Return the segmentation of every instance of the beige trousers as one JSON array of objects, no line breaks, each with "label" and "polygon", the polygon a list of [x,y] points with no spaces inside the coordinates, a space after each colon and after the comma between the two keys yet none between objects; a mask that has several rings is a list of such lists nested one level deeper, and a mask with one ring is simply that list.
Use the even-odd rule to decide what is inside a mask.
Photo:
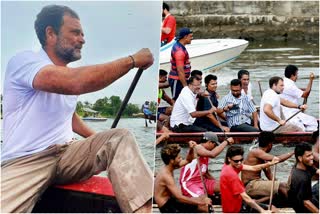
[{"label": "beige trousers", "polygon": [[123,212],[133,212],[147,202],[152,196],[152,190],[153,180],[151,170],[143,159],[134,137],[127,129],[114,129],[96,134],[86,139],[62,145],[54,145],[39,153],[10,160],[2,164],[1,183],[1,211],[7,213],[16,212],[31,212],[35,204],[43,192],[52,184],[66,184],[85,180],[106,169],[120,207]]}]

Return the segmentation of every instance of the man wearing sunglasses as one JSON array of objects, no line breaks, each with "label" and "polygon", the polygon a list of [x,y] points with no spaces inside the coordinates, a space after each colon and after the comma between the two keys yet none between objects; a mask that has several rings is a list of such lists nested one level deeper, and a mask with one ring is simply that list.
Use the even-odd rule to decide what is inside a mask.
[{"label": "man wearing sunglasses", "polygon": [[[267,207],[257,203],[245,192],[245,188],[242,182],[239,177],[239,173],[243,170],[254,171],[258,171],[266,168],[275,164],[279,161],[275,158],[270,162],[266,163],[252,166],[243,164],[243,159],[244,151],[242,147],[237,145],[233,145],[228,148],[225,159],[225,164],[223,165],[220,177],[220,185],[221,199],[222,209],[224,213],[235,213],[244,212],[243,206],[242,205],[243,201],[253,209],[249,212],[267,212],[266,209]],[[275,211],[275,207],[273,205],[272,209]],[[260,207],[263,206],[264,208]]]}]

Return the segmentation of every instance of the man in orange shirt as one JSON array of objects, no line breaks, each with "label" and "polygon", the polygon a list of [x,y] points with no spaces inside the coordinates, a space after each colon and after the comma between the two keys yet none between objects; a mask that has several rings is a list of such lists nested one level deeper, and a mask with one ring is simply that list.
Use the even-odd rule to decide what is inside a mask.
[{"label": "man in orange shirt", "polygon": [[176,20],[174,16],[170,14],[169,9],[170,11],[170,9],[168,5],[169,4],[163,3],[163,8],[162,17],[164,18],[161,31],[161,46],[165,45],[165,44],[169,43],[174,39],[176,30]]}]

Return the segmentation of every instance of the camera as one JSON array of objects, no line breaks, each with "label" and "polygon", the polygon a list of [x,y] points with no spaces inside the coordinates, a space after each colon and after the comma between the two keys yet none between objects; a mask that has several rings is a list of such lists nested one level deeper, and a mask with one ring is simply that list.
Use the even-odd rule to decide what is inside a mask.
[{"label": "camera", "polygon": [[239,105],[237,104],[233,104],[232,108],[229,109],[231,110],[235,110],[239,109]]}]

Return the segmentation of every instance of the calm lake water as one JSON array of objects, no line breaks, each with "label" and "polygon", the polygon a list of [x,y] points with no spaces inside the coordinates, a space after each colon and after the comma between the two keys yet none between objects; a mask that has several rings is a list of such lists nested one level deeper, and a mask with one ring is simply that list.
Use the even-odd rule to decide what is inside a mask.
[{"label": "calm lake water", "polygon": [[[251,42],[245,51],[242,53],[240,57],[220,70],[213,73],[218,77],[218,89],[217,91],[221,98],[229,92],[229,87],[228,85],[232,79],[237,78],[237,72],[241,69],[247,69],[250,73],[250,78],[254,100],[259,104],[261,98],[257,81],[260,81],[263,91],[269,88],[268,83],[270,77],[275,76],[283,77],[285,67],[289,64],[295,64],[299,69],[299,75],[296,83],[298,87],[305,88],[308,82],[310,72],[314,72],[316,76],[314,80],[312,90],[308,100],[308,110],[305,112],[318,118],[319,116],[319,46],[318,42],[307,42],[301,41],[288,43],[282,42]],[[287,161],[277,165],[277,178],[282,181],[287,181],[289,173],[295,162],[294,156]],[[216,179],[219,179],[221,168],[223,164],[225,155],[226,148],[217,158],[210,160],[209,170]],[[276,145],[270,153],[274,155],[278,155],[289,152],[294,150],[294,147],[289,147],[281,145]],[[155,166],[156,172],[163,164],[160,155],[161,147],[156,148],[155,161]],[[178,181],[180,170],[175,170],[175,177],[177,183]],[[183,158],[187,154],[188,148],[182,148],[182,152]],[[243,145],[246,154],[251,145]],[[203,76],[207,76],[206,72]]]},{"label": "calm lake water", "polygon": [[[135,136],[140,149],[143,156],[150,167],[153,171],[154,163],[154,152],[155,132],[155,124],[153,121],[152,124],[148,123],[148,127],[145,127],[145,120],[142,118],[127,118],[123,119],[121,118],[117,126],[117,128],[126,128],[130,130]],[[96,131],[102,131],[106,130],[110,128],[114,120],[114,119],[111,118],[104,122],[86,122],[86,124]]]}]

